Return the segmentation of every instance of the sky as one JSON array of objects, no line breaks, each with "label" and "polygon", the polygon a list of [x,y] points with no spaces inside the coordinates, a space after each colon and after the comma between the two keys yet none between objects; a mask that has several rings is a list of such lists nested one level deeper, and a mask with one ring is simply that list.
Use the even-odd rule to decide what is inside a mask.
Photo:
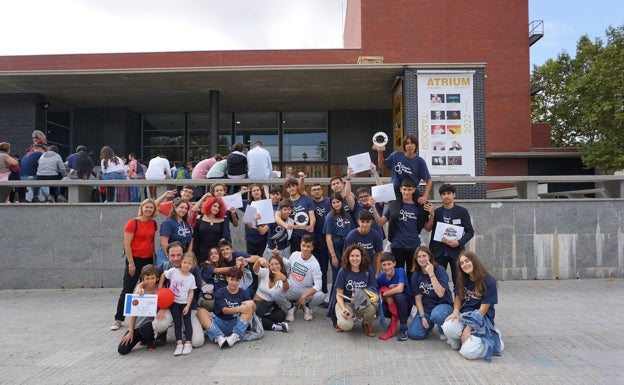
[{"label": "sky", "polygon": [[[1,1],[0,10],[3,20],[0,24],[0,34],[3,38],[0,47],[0,55],[19,55],[89,53],[264,49],[290,49],[341,48],[346,0],[56,0],[22,0],[18,1]],[[544,20],[544,37],[530,48],[531,65],[540,65],[564,50],[574,57],[577,40],[585,33],[592,39],[605,36],[604,31],[610,25],[616,27],[624,24],[624,0],[529,0],[529,20]]]},{"label": "sky", "polygon": [[564,50],[574,58],[576,51],[576,44],[581,36],[588,35],[592,41],[599,37],[605,42],[605,31],[609,26],[616,27],[624,25],[624,1],[620,0],[529,0],[529,20],[544,20],[544,37],[530,48],[530,56],[531,66],[544,64],[546,60],[550,58],[554,59]]}]

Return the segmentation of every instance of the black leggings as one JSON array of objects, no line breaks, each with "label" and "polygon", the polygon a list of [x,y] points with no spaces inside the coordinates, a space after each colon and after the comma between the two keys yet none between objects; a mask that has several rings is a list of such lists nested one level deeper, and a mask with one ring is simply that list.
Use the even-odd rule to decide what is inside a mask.
[{"label": "black leggings", "polygon": [[261,319],[264,330],[271,330],[274,323],[285,322],[286,315],[284,311],[280,307],[275,305],[274,301],[254,301],[256,305],[256,313]]},{"label": "black leggings", "polygon": [[186,315],[183,315],[182,312],[186,304],[180,304],[175,302],[171,305],[170,309],[174,323],[174,328],[176,341],[182,340],[182,325],[184,325],[184,332],[187,342],[192,342],[192,337],[193,329],[191,321],[191,312],[190,308]]},{"label": "black leggings", "polygon": [[123,280],[123,286],[118,301],[117,308],[115,316],[115,320],[119,320],[121,321],[125,320],[123,313],[124,310],[125,296],[127,294],[133,293],[136,285],[140,277],[141,271],[145,265],[153,263],[153,258],[140,258],[136,257],[133,259],[135,266],[135,272],[134,276],[130,276],[128,269],[128,262],[125,258],[125,266]]},{"label": "black leggings", "polygon": [[[134,330],[133,340],[125,346],[121,342],[118,346],[118,353],[124,355],[129,353],[138,343],[142,342],[148,346],[153,343],[154,339],[154,330],[152,326],[152,321],[146,322],[138,328]],[[129,332],[127,330],[126,334]]]}]

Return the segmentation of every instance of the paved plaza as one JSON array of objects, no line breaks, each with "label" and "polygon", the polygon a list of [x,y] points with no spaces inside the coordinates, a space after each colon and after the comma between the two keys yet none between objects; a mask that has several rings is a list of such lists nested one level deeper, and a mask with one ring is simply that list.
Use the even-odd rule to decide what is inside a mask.
[{"label": "paved plaza", "polygon": [[[195,350],[188,356],[174,357],[173,330],[168,331],[168,345],[149,352],[139,345],[128,356],[120,356],[116,350],[120,338],[127,327],[127,321],[118,332],[109,330],[120,289],[22,290],[0,290],[0,318],[2,334],[0,369],[0,384],[337,384],[586,384],[622,384],[624,371],[624,280],[594,279],[590,280],[540,281],[499,281],[499,301],[496,320],[506,346],[503,355],[486,364],[485,360],[467,361],[434,334],[424,341],[383,341],[365,336],[359,327],[348,333],[335,333],[323,309],[314,309],[314,321],[305,322],[300,311],[289,333],[267,332],[262,340],[240,343],[229,349],[220,350],[211,342]],[[375,329],[379,334],[383,328],[375,321]]]}]

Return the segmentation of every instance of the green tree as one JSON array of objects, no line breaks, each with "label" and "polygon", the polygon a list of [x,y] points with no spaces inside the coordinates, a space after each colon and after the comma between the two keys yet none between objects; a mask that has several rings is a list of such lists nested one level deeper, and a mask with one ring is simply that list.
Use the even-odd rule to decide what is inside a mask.
[{"label": "green tree", "polygon": [[543,66],[534,66],[531,81],[533,87],[542,86],[544,90],[532,98],[532,121],[549,123],[551,127],[553,145],[564,147],[577,146],[584,152],[583,161],[587,167],[594,167],[607,172],[624,169],[624,25],[617,28],[609,27],[606,31],[606,45],[599,37],[593,41],[586,35],[581,37],[577,43],[576,57],[572,58],[565,52],[560,53],[556,59],[548,59]]}]

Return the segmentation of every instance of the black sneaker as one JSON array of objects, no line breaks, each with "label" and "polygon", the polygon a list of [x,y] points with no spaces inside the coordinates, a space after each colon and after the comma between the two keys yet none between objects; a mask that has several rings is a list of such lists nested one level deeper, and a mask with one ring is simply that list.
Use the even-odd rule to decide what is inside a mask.
[{"label": "black sneaker", "polygon": [[397,340],[400,341],[406,341],[408,340],[407,331],[405,328],[400,328],[397,334]]}]

